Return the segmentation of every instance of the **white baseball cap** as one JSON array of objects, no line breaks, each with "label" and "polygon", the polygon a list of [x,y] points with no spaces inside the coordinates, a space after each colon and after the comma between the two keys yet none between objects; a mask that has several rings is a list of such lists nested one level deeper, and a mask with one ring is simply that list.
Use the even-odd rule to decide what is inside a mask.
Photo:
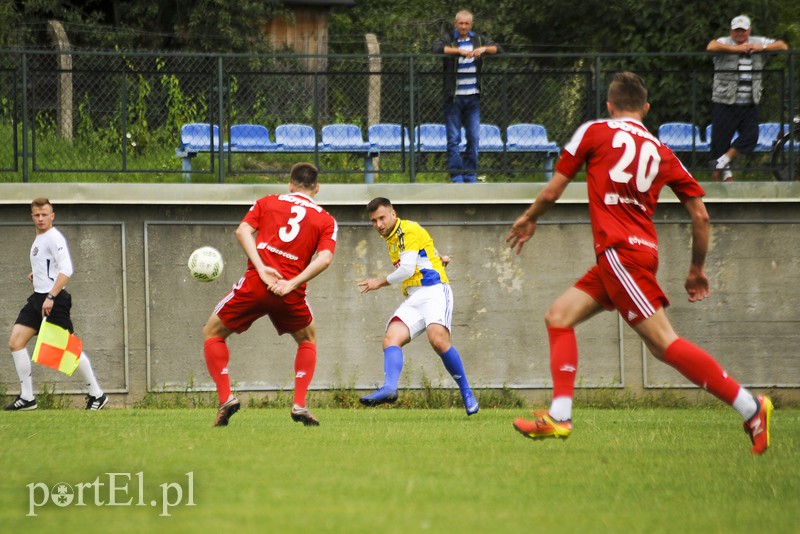
[{"label": "white baseball cap", "polygon": [[734,30],[736,29],[749,30],[751,26],[751,22],[750,18],[745,15],[741,15],[732,19],[731,24],[731,29]]}]

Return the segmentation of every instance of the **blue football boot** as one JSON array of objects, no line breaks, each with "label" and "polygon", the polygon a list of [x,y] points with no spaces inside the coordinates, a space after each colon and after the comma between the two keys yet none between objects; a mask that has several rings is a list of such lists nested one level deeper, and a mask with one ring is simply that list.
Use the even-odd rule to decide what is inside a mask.
[{"label": "blue football boot", "polygon": [[479,411],[479,404],[476,398],[471,389],[467,389],[462,395],[464,402],[465,409],[468,416],[475,414]]},{"label": "blue football boot", "polygon": [[385,386],[383,386],[373,393],[360,398],[360,403],[365,406],[377,406],[383,404],[390,404],[396,402],[398,398],[397,389],[390,389]]}]

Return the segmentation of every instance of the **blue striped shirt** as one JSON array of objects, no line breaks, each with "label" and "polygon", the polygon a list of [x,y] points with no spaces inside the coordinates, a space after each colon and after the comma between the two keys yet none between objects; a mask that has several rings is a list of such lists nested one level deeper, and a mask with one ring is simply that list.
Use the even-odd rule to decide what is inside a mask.
[{"label": "blue striped shirt", "polygon": [[[477,71],[474,58],[459,56],[458,62],[456,95],[469,95],[478,94],[479,90],[477,82]],[[472,39],[468,37],[465,39],[458,39],[459,50],[473,51]]]}]

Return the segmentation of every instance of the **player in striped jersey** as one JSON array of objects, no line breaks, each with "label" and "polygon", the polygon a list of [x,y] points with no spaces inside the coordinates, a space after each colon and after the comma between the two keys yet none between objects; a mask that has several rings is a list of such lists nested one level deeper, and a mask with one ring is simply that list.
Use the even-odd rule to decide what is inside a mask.
[{"label": "player in striped jersey", "polygon": [[611,118],[582,124],[565,147],[554,176],[529,208],[512,226],[507,241],[518,253],[535,232],[538,220],[560,197],[571,179],[586,164],[588,200],[597,263],[572,287],[555,300],[545,316],[550,345],[550,363],[553,382],[553,398],[549,411],[537,414],[534,420],[517,419],[513,424],[518,431],[533,439],[567,438],[572,432],[572,399],[578,364],[578,353],[574,327],[605,309],[616,309],[622,317],[640,336],[652,354],[673,367],[691,381],[730,405],[743,416],[745,432],[750,436],[753,454],[762,454],[770,444],[769,427],[772,405],[766,396],[755,397],[725,372],[710,354],[676,334],[664,311],[669,303],[656,279],[658,260],[658,239],[652,219],[661,188],[669,186],[690,214],[693,231],[691,263],[685,285],[691,303],[710,296],[709,283],[704,268],[709,239],[709,217],[702,199],[704,191],[671,151],[644,127],[642,120],[649,109],[646,86],[640,76],[627,72],[615,75],[608,89],[607,108]]},{"label": "player in striped jersey", "polygon": [[399,285],[407,298],[396,310],[387,325],[383,343],[385,379],[384,385],[372,394],[361,397],[360,402],[366,406],[396,402],[399,377],[403,367],[403,346],[425,331],[431,345],[459,387],[468,417],[478,412],[480,406],[469,385],[459,353],[451,343],[451,325],[453,306],[453,296],[445,269],[448,259],[440,257],[428,232],[416,222],[398,218],[390,200],[378,196],[366,206],[372,225],[387,243],[390,259],[396,270],[385,277],[367,279],[358,283],[364,293],[390,285]]}]

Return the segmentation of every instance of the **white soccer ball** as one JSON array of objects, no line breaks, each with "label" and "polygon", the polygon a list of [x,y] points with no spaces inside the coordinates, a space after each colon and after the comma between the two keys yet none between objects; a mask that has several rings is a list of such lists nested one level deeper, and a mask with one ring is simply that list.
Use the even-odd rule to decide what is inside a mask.
[{"label": "white soccer ball", "polygon": [[188,267],[192,277],[196,280],[202,282],[210,282],[216,280],[222,273],[224,266],[222,255],[217,249],[209,246],[205,246],[195,250],[190,256],[188,262]]}]

